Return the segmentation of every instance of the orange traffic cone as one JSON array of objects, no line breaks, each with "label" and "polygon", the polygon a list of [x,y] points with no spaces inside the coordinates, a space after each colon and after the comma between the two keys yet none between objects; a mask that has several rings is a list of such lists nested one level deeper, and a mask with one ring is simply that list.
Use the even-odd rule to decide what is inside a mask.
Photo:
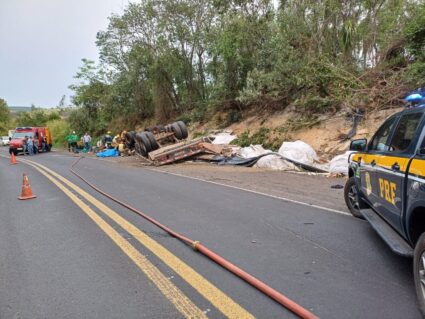
[{"label": "orange traffic cone", "polygon": [[17,162],[14,154],[12,151],[11,155],[10,164],[12,165],[17,164]]},{"label": "orange traffic cone", "polygon": [[28,177],[24,172],[23,177],[23,184],[22,189],[21,196],[18,197],[18,199],[23,200],[31,199],[36,197],[37,196],[33,195],[29,181]]}]

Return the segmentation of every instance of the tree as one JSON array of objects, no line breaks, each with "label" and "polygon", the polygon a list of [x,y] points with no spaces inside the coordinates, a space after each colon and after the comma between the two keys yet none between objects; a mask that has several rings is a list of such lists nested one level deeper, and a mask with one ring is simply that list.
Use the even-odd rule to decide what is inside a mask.
[{"label": "tree", "polygon": [[[74,90],[73,103],[80,107],[73,118],[83,121],[87,116],[93,128],[96,122],[105,129],[110,121],[122,118],[121,122],[131,127],[148,118],[155,117],[157,122],[165,122],[184,113],[191,114],[198,119],[203,117],[198,115],[236,107],[238,112],[245,106],[260,107],[267,101],[280,109],[291,103],[302,111],[323,112],[349,105],[354,92],[372,85],[364,75],[379,69],[391,70],[392,66],[404,66],[411,62],[410,55],[419,63],[423,49],[423,23],[419,9],[424,7],[414,0],[280,0],[278,10],[273,7],[273,0],[145,0],[128,4],[121,15],[111,15],[107,29],[98,32],[96,42],[100,56],[100,65],[85,59],[75,77],[78,82],[69,87]],[[424,64],[415,63],[409,74],[419,79],[425,70]]]},{"label": "tree", "polygon": [[10,130],[10,120],[11,120],[9,107],[4,99],[0,98],[0,134],[6,134],[8,130],[9,128]]},{"label": "tree", "polygon": [[58,104],[58,108],[63,108],[65,105],[66,95],[63,95],[60,100]]}]

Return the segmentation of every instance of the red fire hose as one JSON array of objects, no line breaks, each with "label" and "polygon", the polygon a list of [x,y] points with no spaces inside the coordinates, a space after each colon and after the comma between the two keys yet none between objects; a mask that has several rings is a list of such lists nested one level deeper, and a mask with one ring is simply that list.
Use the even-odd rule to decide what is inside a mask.
[{"label": "red fire hose", "polygon": [[71,166],[70,171],[88,185],[95,190],[113,201],[134,212],[163,230],[172,236],[193,247],[194,250],[198,251],[224,268],[231,272],[251,285],[295,314],[301,318],[310,319],[318,319],[318,317],[309,311],[258,279],[254,277],[235,265],[215,253],[203,245],[199,241],[195,241],[176,232],[157,221],[149,216],[103,191],[88,181],[72,169],[76,166],[75,165],[84,157],[79,157]]}]

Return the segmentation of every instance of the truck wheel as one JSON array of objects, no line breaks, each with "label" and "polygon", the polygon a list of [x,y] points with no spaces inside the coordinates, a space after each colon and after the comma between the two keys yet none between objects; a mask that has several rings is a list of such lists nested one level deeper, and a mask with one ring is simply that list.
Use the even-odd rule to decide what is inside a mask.
[{"label": "truck wheel", "polygon": [[150,142],[151,148],[152,151],[156,150],[160,147],[159,146],[157,142],[153,133],[151,132],[146,132],[146,134]]},{"label": "truck wheel", "polygon": [[182,121],[177,121],[176,123],[178,124],[181,130],[182,134],[182,138],[185,139],[188,137],[188,132],[186,124]]},{"label": "truck wheel", "polygon": [[144,157],[147,157],[148,151],[147,153],[146,146],[144,144],[138,141],[136,142],[135,143],[135,152],[140,155]]},{"label": "truck wheel", "polygon": [[357,188],[355,184],[355,179],[354,177],[350,177],[346,183],[345,185],[344,192],[344,196],[345,202],[349,210],[353,216],[362,219],[364,219],[359,210],[365,206],[359,197]]},{"label": "truck wheel", "polygon": [[175,135],[178,140],[179,140],[183,139],[183,135],[179,125],[177,123],[173,123],[172,125],[171,123],[171,128]]},{"label": "truck wheel", "polygon": [[416,244],[414,252],[414,261],[413,265],[414,271],[414,279],[419,309],[423,317],[425,317],[425,232],[419,238]]},{"label": "truck wheel", "polygon": [[151,144],[147,135],[147,132],[143,132],[139,133],[136,133],[136,137],[134,138],[140,143],[138,144],[143,144],[144,148],[145,148],[147,153],[151,151]]},{"label": "truck wheel", "polygon": [[135,135],[136,133],[134,131],[130,131],[125,134],[125,143],[127,148],[131,150],[135,147]]}]

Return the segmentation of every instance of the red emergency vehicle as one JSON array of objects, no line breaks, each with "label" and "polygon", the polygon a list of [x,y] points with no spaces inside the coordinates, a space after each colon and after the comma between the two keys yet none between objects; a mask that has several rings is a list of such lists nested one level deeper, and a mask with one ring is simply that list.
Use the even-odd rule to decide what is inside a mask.
[{"label": "red emergency vehicle", "polygon": [[[23,145],[23,141],[25,137],[33,137],[34,141],[34,153],[46,151],[50,151],[52,146],[52,137],[50,131],[48,127],[17,127],[11,139],[9,148],[11,154],[12,152],[16,155],[24,150]],[[44,144],[44,149],[42,148]]]}]

